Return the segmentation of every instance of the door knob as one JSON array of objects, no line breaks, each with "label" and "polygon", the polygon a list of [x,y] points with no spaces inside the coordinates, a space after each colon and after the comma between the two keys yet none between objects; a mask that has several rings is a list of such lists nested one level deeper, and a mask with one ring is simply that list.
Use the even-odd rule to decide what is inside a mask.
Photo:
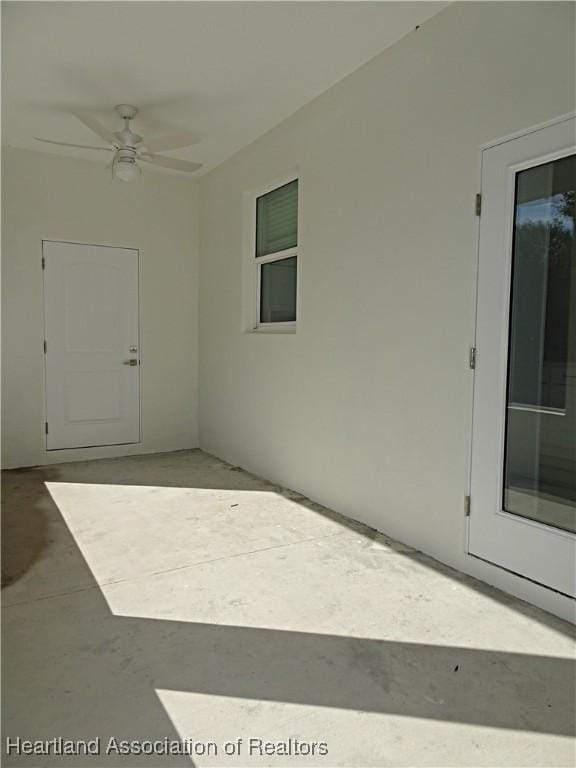
[{"label": "door knob", "polygon": [[132,358],[123,361],[123,364],[129,366],[136,366],[138,365],[138,361],[136,358]]}]

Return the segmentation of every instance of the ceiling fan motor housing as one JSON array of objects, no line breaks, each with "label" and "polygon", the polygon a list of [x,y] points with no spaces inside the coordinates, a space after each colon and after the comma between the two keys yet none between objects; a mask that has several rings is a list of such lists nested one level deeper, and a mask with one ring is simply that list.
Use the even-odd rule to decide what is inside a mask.
[{"label": "ceiling fan motor housing", "polygon": [[117,137],[124,147],[129,147],[127,148],[135,147],[142,142],[142,137],[132,132],[128,126],[121,131],[115,133],[116,138]]}]

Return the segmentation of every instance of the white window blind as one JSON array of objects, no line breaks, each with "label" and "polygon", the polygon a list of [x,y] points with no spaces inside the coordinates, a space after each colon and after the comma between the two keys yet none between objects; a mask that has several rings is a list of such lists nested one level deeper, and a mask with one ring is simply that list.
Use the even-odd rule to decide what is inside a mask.
[{"label": "white window blind", "polygon": [[296,247],[297,243],[298,184],[298,179],[257,198],[256,241],[256,257],[264,256]]}]

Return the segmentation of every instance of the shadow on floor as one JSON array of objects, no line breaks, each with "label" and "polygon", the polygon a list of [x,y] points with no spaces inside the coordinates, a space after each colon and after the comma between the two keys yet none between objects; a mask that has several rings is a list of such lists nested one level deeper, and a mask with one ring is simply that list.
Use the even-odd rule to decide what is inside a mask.
[{"label": "shadow on floor", "polygon": [[[28,520],[33,522],[43,515],[56,525],[58,537],[68,536],[71,555],[67,566],[72,577],[80,572],[90,585],[78,592],[5,607],[3,626],[3,736],[85,738],[120,736],[127,739],[180,738],[156,691],[168,690],[263,701],[286,702],[543,733],[566,735],[574,734],[575,708],[574,665],[572,659],[463,648],[267,629],[116,616],[110,610],[88,566],[43,483],[63,478],[64,469],[31,469],[25,481],[31,486],[25,505],[31,505]],[[122,765],[191,765],[190,757],[157,756],[153,758],[122,758]],[[231,488],[275,490],[260,480],[229,468]],[[5,478],[5,514],[11,515],[10,507],[18,496],[19,473]],[[303,499],[314,512],[325,514],[371,538],[377,534]],[[476,587],[507,604],[507,597],[480,583]],[[155,485],[159,482],[147,472],[138,484]],[[50,557],[50,541],[44,528],[43,541],[49,544],[39,555]],[[108,764],[103,758],[85,758],[87,764]],[[429,567],[461,576],[430,560]],[[4,759],[4,765],[21,765],[16,757]],[[81,482],[82,468],[78,467],[71,482]],[[86,763],[76,757],[61,764],[78,765]],[[549,616],[555,628],[565,623]],[[106,471],[100,473],[100,482],[106,483]],[[137,485],[135,474],[125,481]],[[408,552],[406,557],[423,556]]]},{"label": "shadow on floor", "polygon": [[3,474],[1,529],[1,583],[2,589],[19,580],[43,554],[50,542],[48,529],[49,525],[45,508],[42,502],[45,498],[46,492],[43,486],[43,477],[39,476],[31,481],[31,470],[13,470]]}]

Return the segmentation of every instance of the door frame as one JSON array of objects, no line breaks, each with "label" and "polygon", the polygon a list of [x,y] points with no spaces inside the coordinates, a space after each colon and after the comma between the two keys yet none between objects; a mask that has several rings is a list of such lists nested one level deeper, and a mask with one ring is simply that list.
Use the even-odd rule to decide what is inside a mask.
[{"label": "door frame", "polygon": [[[465,552],[467,556],[485,567],[507,574],[516,580],[536,588],[537,594],[544,595],[544,600],[536,601],[549,611],[548,597],[555,599],[554,596],[573,605],[575,599],[552,587],[474,553],[470,549],[471,519],[471,508],[474,504],[472,480],[475,422],[477,415],[475,410],[476,388],[476,370],[473,366],[467,469],[467,516],[465,530]],[[530,127],[491,141],[479,146],[477,172],[479,195],[483,194],[483,183],[484,177],[483,160],[485,151],[576,118],[576,111],[572,111]],[[515,188],[513,183],[518,171],[561,158],[574,151],[570,149],[553,151],[538,157],[537,161],[529,160],[514,164],[508,172],[505,194],[507,210],[514,198]],[[472,349],[476,350],[478,332],[481,214],[476,214],[476,256],[473,297],[472,328]],[[509,329],[510,313],[504,312],[506,327],[502,329],[499,345],[500,359],[507,359],[509,343]],[[513,226],[509,217],[506,223],[506,234],[505,241],[506,253],[510,256],[513,234]],[[511,257],[506,260],[504,280],[509,301],[512,261]],[[550,533],[550,527],[537,521],[523,518],[520,523],[539,529],[544,533]],[[500,456],[503,456],[504,443],[506,431],[505,419],[503,416],[498,440]],[[553,529],[557,535],[573,538],[575,534],[559,529]],[[500,460],[498,483],[501,488],[504,468]],[[498,516],[514,517],[511,513],[497,511]]]},{"label": "door frame", "polygon": [[142,330],[141,271],[140,248],[132,245],[122,245],[74,240],[42,237],[40,243],[42,278],[42,340],[46,341],[46,297],[44,264],[45,266],[44,243],[48,242],[126,250],[134,250],[137,255],[137,269],[138,345],[140,362],[138,366],[138,412],[139,418],[138,441],[129,443],[95,446],[87,446],[72,448],[58,448],[48,449],[45,427],[48,419],[46,354],[44,348],[41,349],[43,374],[42,383],[43,422],[41,426],[42,442],[42,450],[45,464],[55,463],[66,459],[59,458],[72,451],[73,460],[80,460],[103,457],[102,453],[118,456],[127,455],[127,451],[131,449],[133,453],[140,452],[143,441],[143,425],[142,368],[144,364],[144,348]]}]

